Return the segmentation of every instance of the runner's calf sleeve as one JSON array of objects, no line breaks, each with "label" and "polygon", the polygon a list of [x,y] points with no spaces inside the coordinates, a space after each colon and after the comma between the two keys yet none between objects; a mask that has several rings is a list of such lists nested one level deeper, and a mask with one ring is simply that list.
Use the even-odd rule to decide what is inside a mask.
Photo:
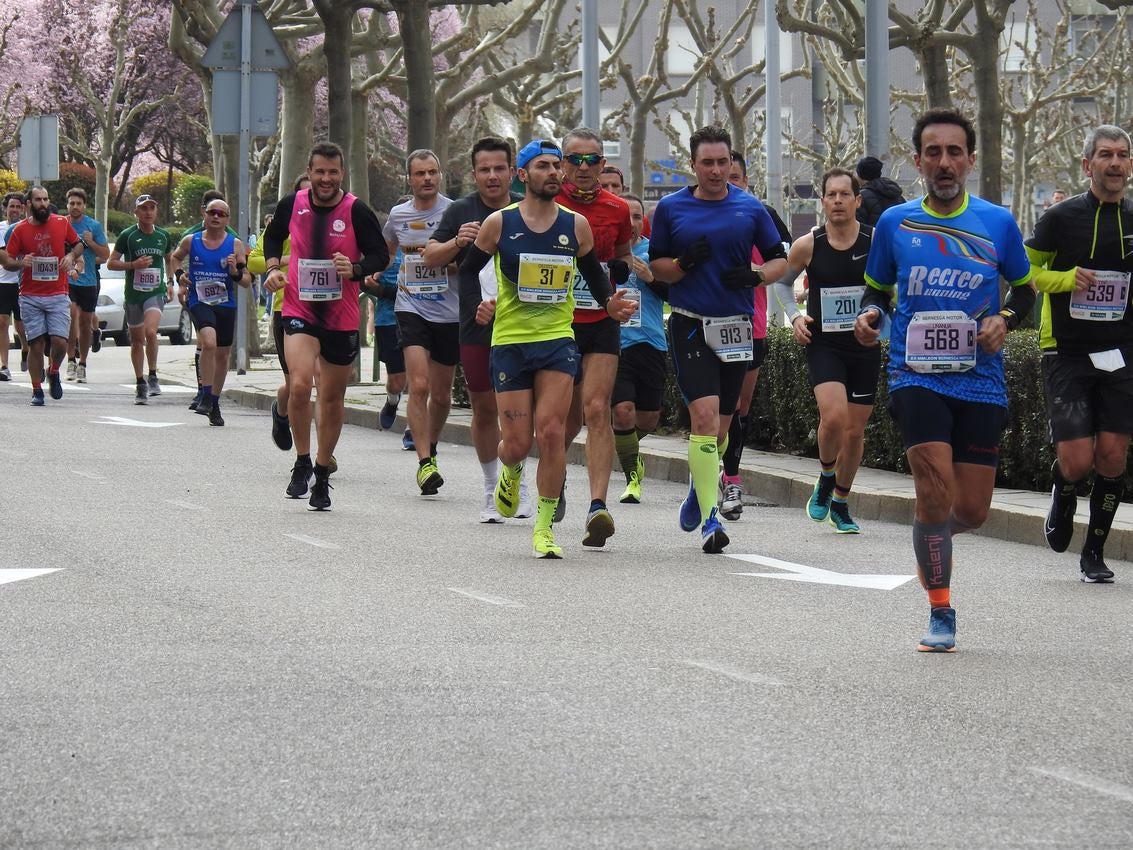
[{"label": "runner's calf sleeve", "polygon": [[722,454],[724,473],[729,476],[735,476],[739,474],[739,467],[747,437],[750,417],[738,413],[733,416],[729,429],[727,444]]},{"label": "runner's calf sleeve", "polygon": [[1083,550],[1101,554],[1109,533],[1123,490],[1123,477],[1107,477],[1096,473],[1090,503],[1090,518]]},{"label": "runner's calf sleeve", "polygon": [[914,519],[913,528],[913,546],[918,566],[918,572],[923,587],[927,590],[949,587],[952,565],[952,537],[948,522],[929,524]]}]

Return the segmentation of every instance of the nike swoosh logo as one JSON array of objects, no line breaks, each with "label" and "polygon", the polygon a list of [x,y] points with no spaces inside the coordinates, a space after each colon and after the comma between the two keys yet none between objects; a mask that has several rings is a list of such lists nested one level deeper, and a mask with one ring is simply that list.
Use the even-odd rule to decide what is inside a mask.
[{"label": "nike swoosh logo", "polygon": [[863,398],[867,397],[871,394],[869,393],[865,393],[861,394],[857,393],[851,393],[851,397],[854,398]]},{"label": "nike swoosh logo", "polygon": [[868,251],[866,254],[858,255],[851,255],[852,262],[868,257]]}]

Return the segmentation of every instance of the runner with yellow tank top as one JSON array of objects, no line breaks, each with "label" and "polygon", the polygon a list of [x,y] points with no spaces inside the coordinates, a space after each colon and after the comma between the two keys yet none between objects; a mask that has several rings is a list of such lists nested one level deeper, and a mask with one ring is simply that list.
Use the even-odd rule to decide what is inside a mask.
[{"label": "runner with yellow tank top", "polygon": [[[562,181],[562,151],[552,140],[533,140],[517,156],[518,176],[527,185],[524,200],[487,216],[460,269],[461,297],[480,301],[475,319],[483,326],[494,318],[491,358],[491,370],[497,398],[501,429],[499,452],[501,468],[496,490],[496,507],[504,517],[516,515],[523,465],[534,440],[538,442],[540,459],[536,477],[539,494],[533,541],[536,557],[561,558],[562,550],[555,542],[551,525],[565,473],[565,428],[579,356],[572,329],[574,305],[571,289],[576,267],[610,316],[622,322],[635,312],[636,303],[626,298],[625,289],[612,294],[610,284],[595,256],[593,234],[586,220],[554,203]],[[480,300],[479,272],[494,254],[498,289],[496,299]]]}]

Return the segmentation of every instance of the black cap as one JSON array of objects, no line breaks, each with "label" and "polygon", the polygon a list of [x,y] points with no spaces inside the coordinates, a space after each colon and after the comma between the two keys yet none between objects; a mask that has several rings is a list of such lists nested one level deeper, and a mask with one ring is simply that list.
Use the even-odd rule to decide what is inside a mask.
[{"label": "black cap", "polygon": [[857,175],[864,180],[872,180],[881,176],[883,165],[881,161],[875,157],[871,156],[867,156],[860,159],[857,164],[856,169]]}]

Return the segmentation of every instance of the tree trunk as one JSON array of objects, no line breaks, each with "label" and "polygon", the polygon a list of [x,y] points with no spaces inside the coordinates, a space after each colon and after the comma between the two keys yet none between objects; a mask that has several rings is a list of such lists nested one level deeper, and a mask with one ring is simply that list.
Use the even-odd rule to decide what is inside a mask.
[{"label": "tree trunk", "polygon": [[[352,139],[351,70],[350,46],[352,39],[352,21],[354,12],[351,6],[334,0],[314,0],[315,9],[324,25],[324,50],[327,66],[327,88],[329,119],[328,138],[343,149],[345,166],[351,162],[350,149]],[[343,181],[343,190],[350,188],[349,171],[347,167]]]},{"label": "tree trunk", "polygon": [[283,94],[281,120],[279,187],[278,198],[289,194],[294,180],[306,171],[308,155],[313,143],[313,116],[315,109],[315,79],[308,71],[300,69],[290,73],[284,73],[281,78]]},{"label": "tree trunk", "polygon": [[436,109],[434,102],[435,82],[432,51],[430,18],[427,0],[404,0],[396,5],[400,32],[403,44],[407,87],[408,151],[423,148],[432,148],[437,134]]},{"label": "tree trunk", "polygon": [[979,157],[980,177],[979,195],[986,200],[997,205],[1002,203],[1002,143],[1003,109],[999,85],[999,47],[1000,31],[992,27],[979,28],[975,36],[977,45],[971,56],[978,109],[978,139],[981,152]]},{"label": "tree trunk", "polygon": [[939,44],[928,44],[920,52],[920,62],[925,92],[927,109],[952,107],[950,71],[947,59],[947,47]]},{"label": "tree trunk", "polygon": [[352,118],[352,140],[348,170],[353,176],[352,193],[368,205],[370,198],[369,187],[367,131],[368,125],[368,94],[355,92],[351,94]]},{"label": "tree trunk", "polygon": [[632,113],[629,146],[628,175],[630,190],[639,197],[643,197],[643,191],[645,183],[645,149],[648,126],[649,111],[644,104],[635,104]]}]

